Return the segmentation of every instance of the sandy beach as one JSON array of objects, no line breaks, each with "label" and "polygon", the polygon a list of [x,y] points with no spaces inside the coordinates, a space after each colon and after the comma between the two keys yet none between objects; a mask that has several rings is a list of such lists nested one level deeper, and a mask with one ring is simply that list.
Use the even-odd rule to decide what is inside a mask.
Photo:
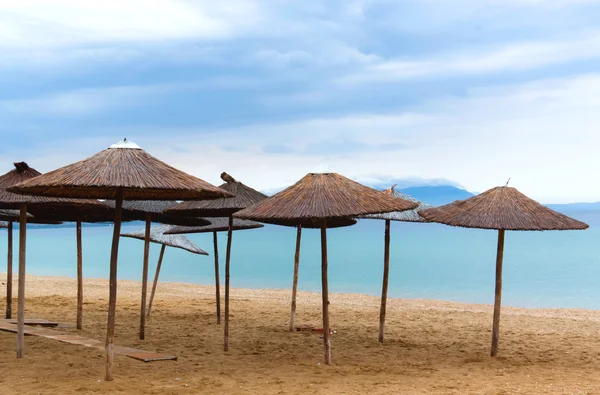
[{"label": "sandy beach", "polygon": [[[576,394],[600,394],[600,311],[579,310],[503,308],[499,357],[493,359],[488,356],[491,331],[491,306],[423,300],[390,299],[385,344],[377,342],[379,298],[354,294],[331,294],[331,326],[336,332],[332,337],[334,366],[322,365],[322,343],[317,333],[288,332],[290,291],[286,290],[263,290],[233,289],[231,304],[230,352],[222,351],[222,326],[216,324],[214,287],[160,282],[144,341],[138,341],[140,282],[119,281],[116,344],[178,355],[178,361],[144,363],[121,355],[115,356],[114,382],[103,382],[104,353],[96,350],[31,336],[25,337],[26,357],[20,360],[15,359],[15,334],[0,332],[0,394],[71,394],[94,393],[147,394],[197,394],[201,393],[264,394]],[[67,278],[27,276],[26,317],[54,320],[64,324],[63,331],[104,341],[107,317],[108,285],[107,280],[85,279],[84,329],[75,330],[76,306],[76,280]],[[320,327],[320,294],[300,292],[298,296],[297,324],[312,324]],[[3,294],[6,276],[1,273]],[[4,296],[0,305],[4,312]]]}]

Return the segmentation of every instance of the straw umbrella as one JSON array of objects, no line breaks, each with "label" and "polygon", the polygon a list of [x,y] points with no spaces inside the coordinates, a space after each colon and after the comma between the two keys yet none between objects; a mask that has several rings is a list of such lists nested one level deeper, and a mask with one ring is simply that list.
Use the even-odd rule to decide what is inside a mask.
[{"label": "straw umbrella", "polygon": [[498,238],[496,268],[496,282],[491,351],[491,357],[497,356],[501,303],[502,277],[502,269],[505,231],[583,230],[588,228],[588,225],[552,210],[527,197],[515,188],[506,186],[493,188],[479,195],[436,208],[431,208],[418,213],[427,220],[458,227],[498,230]]},{"label": "straw umbrella", "polygon": [[[75,212],[85,213],[89,211],[95,212],[101,204],[95,200],[91,200],[56,198],[33,196],[25,196],[14,193],[8,190],[18,183],[38,177],[42,174],[24,162],[13,163],[16,168],[1,176],[0,177],[0,208],[5,209],[19,209],[20,234],[19,247],[18,313],[17,318],[17,358],[23,357],[24,351],[24,308],[25,286],[26,260],[26,225],[28,217],[27,211],[37,209],[43,212],[55,209],[62,210],[71,210]],[[12,270],[10,276],[10,282],[12,282]],[[8,239],[12,239],[12,234],[10,234]]]},{"label": "straw umbrella", "polygon": [[416,208],[417,204],[387,195],[353,181],[336,173],[329,173],[317,174],[312,173],[307,175],[295,184],[281,192],[269,198],[235,214],[235,217],[280,225],[297,226],[307,227],[320,225],[321,233],[323,330],[325,364],[331,364],[331,349],[329,328],[328,291],[327,228],[329,221],[337,219],[393,211],[401,211]]},{"label": "straw umbrella", "polygon": [[225,276],[225,301],[224,324],[224,351],[228,351],[229,347],[229,301],[230,279],[230,264],[233,224],[233,219],[232,214],[240,210],[267,198],[267,196],[255,190],[236,180],[228,174],[223,172],[220,177],[226,182],[218,187],[222,188],[235,196],[232,198],[198,202],[184,202],[166,211],[167,214],[189,216],[218,217],[229,217],[228,230],[228,236],[226,253]]},{"label": "straw umbrella", "polygon": [[[171,216],[162,212],[178,204],[173,200],[162,200],[154,201],[143,200],[139,201],[129,201],[123,202],[123,218],[145,221],[145,237],[143,261],[142,274],[142,285],[141,296],[139,340],[145,340],[146,306],[148,275],[149,246],[151,230],[151,222],[156,222],[166,224],[193,225],[198,226],[210,224],[209,221],[199,218],[194,218]],[[115,208],[115,200],[105,201],[105,205]]]},{"label": "straw umbrella", "polygon": [[416,209],[398,212],[394,212],[379,214],[367,215],[359,218],[385,220],[384,245],[384,267],[380,313],[380,317],[379,334],[378,339],[381,344],[384,340],[385,323],[387,300],[389,273],[390,251],[390,231],[391,221],[422,223],[427,221],[417,213],[421,210],[433,207],[432,206],[422,202],[409,195],[404,194],[395,190],[395,184],[391,187],[383,192],[389,195],[418,204]]},{"label": "straw umbrella", "polygon": [[[172,235],[198,233],[213,233],[213,237],[215,268],[216,307],[217,322],[220,326],[221,320],[220,293],[219,262],[218,251],[218,239],[217,232],[229,231],[229,223],[227,218],[210,218],[211,225],[197,227],[179,226],[175,226],[164,233],[167,235]],[[232,231],[253,229],[265,227],[265,226],[256,222],[237,219],[234,219],[233,224]]]},{"label": "straw umbrella", "polygon": [[176,169],[160,161],[143,150],[137,144],[124,140],[86,159],[61,168],[15,186],[11,190],[18,193],[57,197],[62,196],[101,199],[111,199],[116,201],[110,268],[110,285],[106,349],[106,369],[105,380],[112,380],[112,370],[114,355],[114,344],[117,280],[118,247],[122,216],[123,200],[176,200],[181,199],[194,200],[219,198],[229,196],[229,193],[204,181]]},{"label": "straw umbrella", "polygon": [[151,228],[149,235],[146,229],[122,234],[121,237],[126,237],[133,238],[145,241],[149,239],[153,243],[161,244],[161,248],[155,276],[147,311],[147,316],[150,315],[152,305],[155,293],[166,246],[182,249],[195,254],[208,256],[208,253],[203,250],[190,240],[181,235],[169,235],[165,233],[172,228],[168,225],[161,225]]}]

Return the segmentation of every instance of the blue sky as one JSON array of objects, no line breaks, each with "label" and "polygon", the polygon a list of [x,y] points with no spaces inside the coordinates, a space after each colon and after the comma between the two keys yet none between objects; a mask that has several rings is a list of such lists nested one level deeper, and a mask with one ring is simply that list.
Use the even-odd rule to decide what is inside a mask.
[{"label": "blue sky", "polygon": [[89,156],[125,137],[176,167],[218,184],[218,175],[224,170],[256,188],[267,190],[285,187],[310,171],[332,170],[364,182],[397,178],[417,183],[449,180],[473,191],[482,191],[510,180],[512,185],[543,202],[600,201],[598,148],[600,144],[600,55],[599,0],[386,0],[301,2],[277,0],[248,1],[104,0],[0,0],[0,166],[8,170],[12,161],[25,160],[43,172]]}]

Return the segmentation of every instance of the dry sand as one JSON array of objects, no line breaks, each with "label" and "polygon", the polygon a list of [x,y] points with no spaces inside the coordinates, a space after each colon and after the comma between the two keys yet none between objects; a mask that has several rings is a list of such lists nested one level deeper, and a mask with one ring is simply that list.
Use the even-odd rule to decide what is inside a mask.
[{"label": "dry sand", "polygon": [[[216,325],[214,287],[171,283],[159,283],[152,315],[148,322],[145,341],[138,341],[140,283],[131,281],[119,281],[116,338],[117,344],[178,355],[179,361],[144,363],[119,355],[115,357],[114,382],[103,382],[104,353],[96,350],[31,336],[25,337],[26,358],[15,360],[15,334],[0,332],[0,394],[78,394],[87,393],[166,394],[236,393],[245,394],[541,394],[600,394],[600,311],[547,309],[541,310],[503,308],[499,356],[493,359],[488,356],[491,333],[491,306],[471,305],[437,301],[392,299],[389,304],[385,345],[377,343],[379,298],[352,294],[331,294],[331,326],[338,332],[332,336],[334,366],[322,366],[323,348],[318,334],[287,332],[290,291],[233,289],[231,304],[230,352],[222,352],[222,326]],[[74,326],[76,307],[76,283],[74,279],[28,276],[27,282],[26,317],[51,319]],[[105,334],[108,286],[106,280],[85,280],[84,336],[104,340]],[[320,294],[300,292],[298,298],[297,324],[320,324]],[[78,333],[74,328],[64,328],[65,332]]]}]

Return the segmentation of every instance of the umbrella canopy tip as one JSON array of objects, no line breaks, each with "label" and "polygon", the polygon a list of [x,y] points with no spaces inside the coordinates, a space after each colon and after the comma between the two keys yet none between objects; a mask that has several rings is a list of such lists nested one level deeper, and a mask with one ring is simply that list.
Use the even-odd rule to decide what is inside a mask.
[{"label": "umbrella canopy tip", "polygon": [[25,162],[14,162],[14,166],[16,169],[17,170],[22,172],[30,169],[29,165]]},{"label": "umbrella canopy tip", "polygon": [[126,137],[123,140],[117,143],[110,146],[109,149],[136,149],[141,150],[141,147],[139,146],[135,143],[131,141],[128,141]]},{"label": "umbrella canopy tip", "polygon": [[220,176],[222,180],[226,182],[227,183],[235,183],[236,181],[232,176],[225,172],[222,172]]}]

